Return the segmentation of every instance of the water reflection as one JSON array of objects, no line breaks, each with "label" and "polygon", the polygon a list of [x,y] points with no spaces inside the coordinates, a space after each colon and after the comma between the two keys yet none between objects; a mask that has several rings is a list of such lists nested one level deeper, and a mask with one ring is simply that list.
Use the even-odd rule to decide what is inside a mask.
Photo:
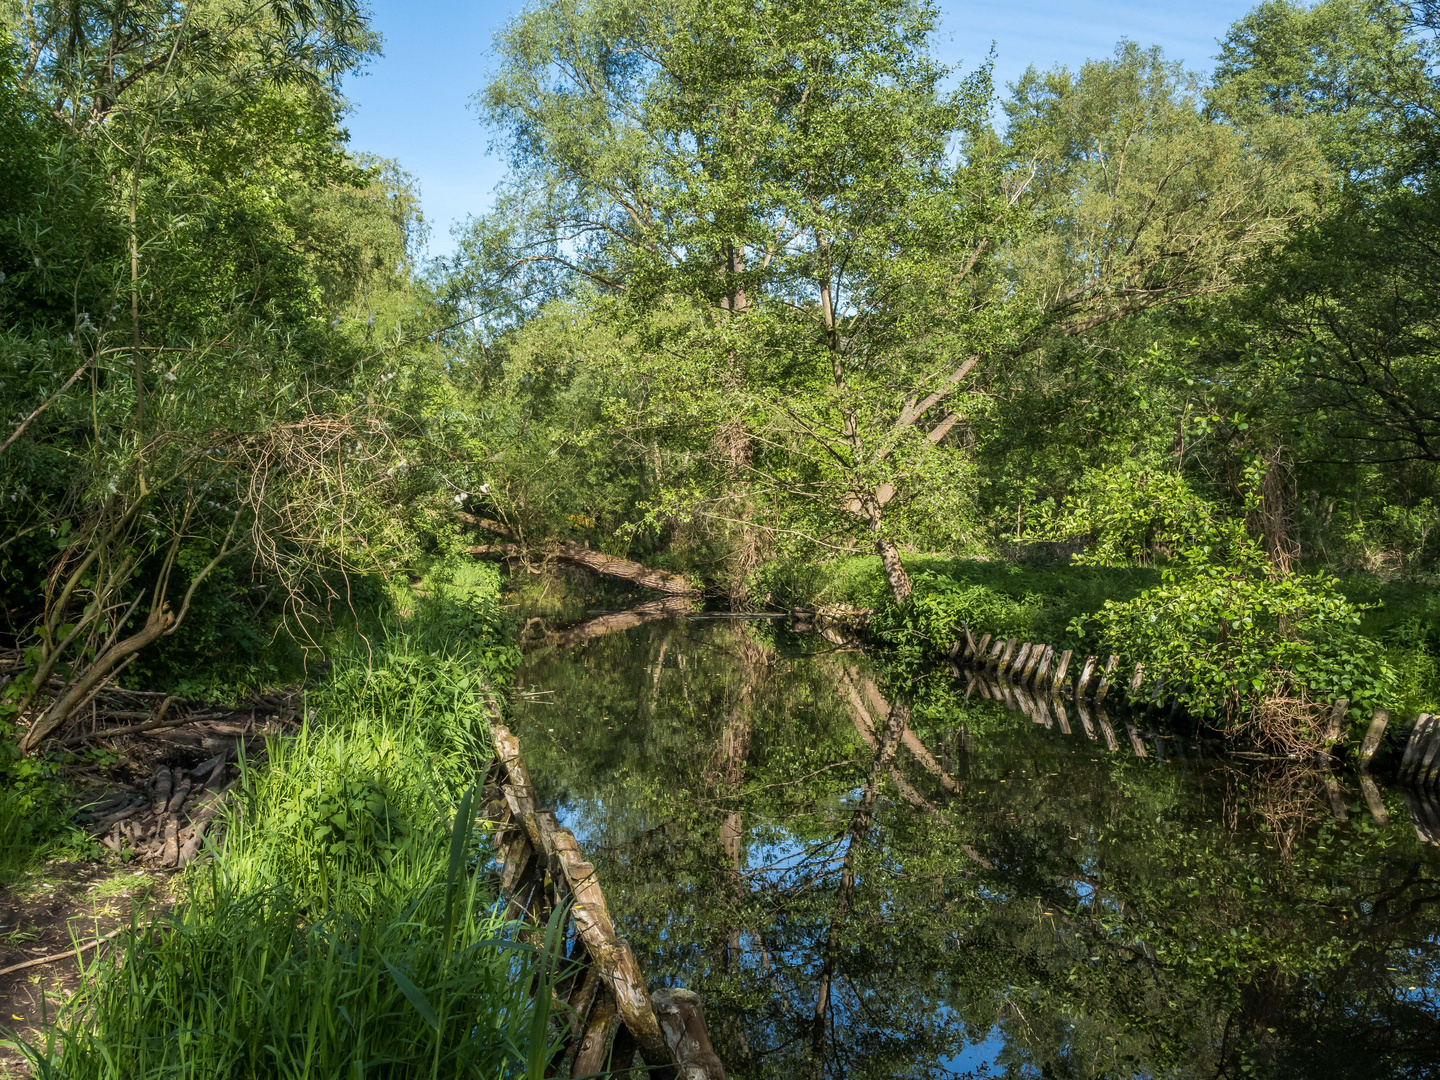
[{"label": "water reflection", "polygon": [[648,975],[701,991],[716,1047],[734,1077],[1131,1076],[1428,1076],[1440,1073],[1436,921],[1440,907],[1435,848],[1424,842],[1428,810],[1404,795],[1286,766],[1242,764],[1130,718],[944,672],[922,682],[909,700],[890,700],[884,672],[854,649],[772,626],[665,619],[564,642],[552,636],[528,657],[519,682],[549,694],[515,701],[515,725],[544,798],[575,828]]}]

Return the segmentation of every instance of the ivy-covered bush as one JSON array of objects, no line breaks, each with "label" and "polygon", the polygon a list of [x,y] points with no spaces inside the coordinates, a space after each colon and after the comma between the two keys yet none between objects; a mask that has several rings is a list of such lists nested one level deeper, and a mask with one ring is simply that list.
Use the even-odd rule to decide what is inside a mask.
[{"label": "ivy-covered bush", "polygon": [[1314,720],[1326,705],[1341,697],[1349,698],[1354,717],[1393,702],[1397,681],[1380,644],[1358,632],[1361,611],[1340,593],[1336,580],[1323,575],[1270,576],[1250,567],[1198,565],[1166,572],[1162,584],[1127,602],[1106,602],[1097,614],[1077,619],[1071,630],[1084,634],[1101,649],[1119,654],[1128,665],[1141,661],[1152,676],[1162,675],[1191,713],[1235,721],[1276,700],[1294,701],[1296,721]]}]

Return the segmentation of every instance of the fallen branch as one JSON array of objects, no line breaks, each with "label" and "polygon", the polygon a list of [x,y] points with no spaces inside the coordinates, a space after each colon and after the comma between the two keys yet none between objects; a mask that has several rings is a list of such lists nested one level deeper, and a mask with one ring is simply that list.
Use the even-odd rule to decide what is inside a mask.
[{"label": "fallen branch", "polygon": [[60,747],[69,748],[93,739],[109,738],[167,728],[173,728],[200,721],[217,719],[236,714],[237,710],[225,710],[223,711],[192,714],[182,717],[169,720],[152,720],[142,723],[116,728],[110,728],[71,737],[61,742]]},{"label": "fallen branch", "polygon": [[469,554],[481,558],[550,561],[561,561],[576,564],[597,573],[622,579],[637,585],[673,595],[693,595],[700,592],[686,576],[671,572],[647,567],[638,562],[603,554],[571,540],[559,545],[530,549],[511,543],[480,545],[469,548]]},{"label": "fallen branch", "polygon": [[0,969],[0,978],[15,972],[42,965],[76,955],[89,950],[113,938],[128,928],[123,926],[86,944],[63,952],[35,959]]}]

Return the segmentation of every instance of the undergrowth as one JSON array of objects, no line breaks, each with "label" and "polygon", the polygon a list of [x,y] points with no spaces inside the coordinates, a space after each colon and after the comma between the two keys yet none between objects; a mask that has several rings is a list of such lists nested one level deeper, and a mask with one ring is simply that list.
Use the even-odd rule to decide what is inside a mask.
[{"label": "undergrowth", "polygon": [[471,805],[489,758],[484,692],[506,679],[516,659],[500,609],[498,573],[489,567],[438,576],[385,636],[359,640],[335,661],[329,682],[306,698],[307,723],[295,737],[270,742],[264,767],[243,766],[239,797],[226,812],[223,844],[211,862],[191,867],[175,912],[136,922],[121,949],[92,965],[43,1046],[30,1049],[35,1075],[73,1080],[168,1080],[172,1077],[303,1078],[360,1077],[541,1077],[553,1051],[546,952],[518,942],[496,908]]}]

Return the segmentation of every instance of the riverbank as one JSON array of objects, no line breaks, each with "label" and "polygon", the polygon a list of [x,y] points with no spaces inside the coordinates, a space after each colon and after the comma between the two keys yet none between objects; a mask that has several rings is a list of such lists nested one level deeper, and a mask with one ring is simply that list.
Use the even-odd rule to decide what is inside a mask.
[{"label": "riverbank", "polygon": [[[172,875],[155,866],[139,878],[113,854],[90,877],[129,883],[128,905],[108,912],[121,931],[66,972],[41,966],[26,974],[25,989],[41,1008],[14,1045],[37,1076],[59,1066],[72,1077],[338,1075],[385,1065],[391,1075],[538,1076],[549,1051],[548,1013],[536,1008],[534,955],[513,947],[483,864],[473,856],[483,825],[455,814],[489,762],[487,695],[507,677],[515,652],[505,633],[498,574],[484,569],[429,588],[388,635],[335,657],[324,681],[307,691],[303,721],[284,737],[267,740],[263,757],[242,745],[233,797],[221,810],[202,859]],[[46,890],[33,874],[8,890],[24,907]],[[115,929],[97,920],[90,937]]]}]

